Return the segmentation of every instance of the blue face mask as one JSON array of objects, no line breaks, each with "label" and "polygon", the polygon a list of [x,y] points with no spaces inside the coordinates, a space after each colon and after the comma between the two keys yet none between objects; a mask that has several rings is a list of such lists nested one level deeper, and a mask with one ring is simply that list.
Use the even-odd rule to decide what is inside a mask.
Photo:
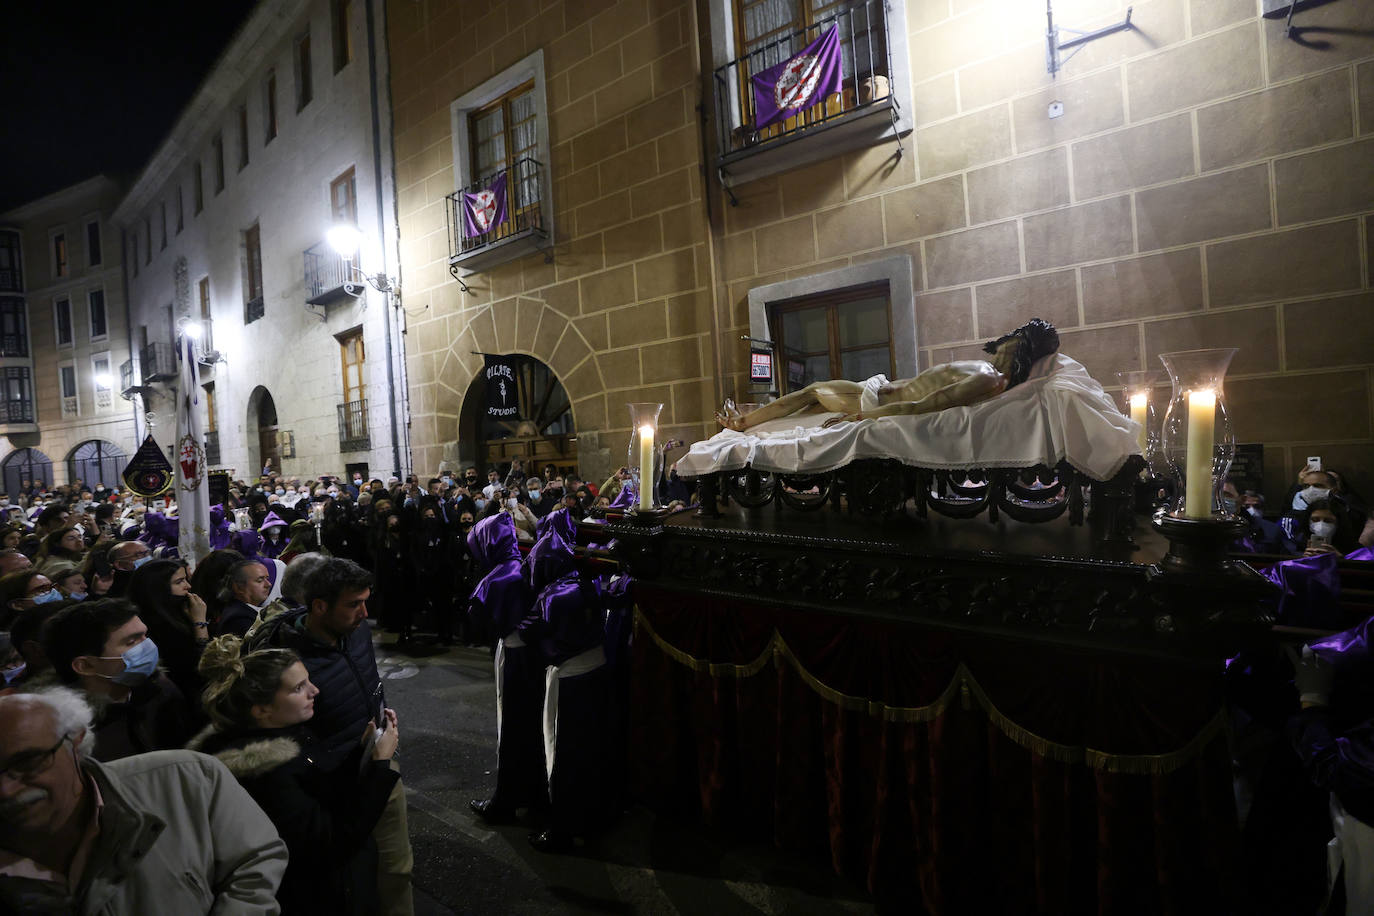
[{"label": "blue face mask", "polygon": [[84,600],[88,597],[88,593],[73,592],[67,597],[71,600],[75,600],[79,601]]},{"label": "blue face mask", "polygon": [[138,569],[152,559],[151,554],[141,557],[133,562],[134,569]]},{"label": "blue face mask", "polygon": [[114,683],[126,686],[135,686],[141,683],[154,673],[159,660],[159,654],[155,642],[150,638],[146,638],[118,657],[99,657],[108,660],[116,658],[123,660],[125,667],[124,671],[108,678]]},{"label": "blue face mask", "polygon": [[30,599],[37,605],[50,603],[63,600],[62,594],[55,588],[50,587],[49,590],[34,596]]},{"label": "blue face mask", "polygon": [[479,512],[483,510],[487,504],[487,500],[479,498],[479,499],[474,500],[476,508]]},{"label": "blue face mask", "polygon": [[3,675],[5,685],[8,686],[16,682],[25,674],[28,665],[25,661],[16,667],[4,670]]}]

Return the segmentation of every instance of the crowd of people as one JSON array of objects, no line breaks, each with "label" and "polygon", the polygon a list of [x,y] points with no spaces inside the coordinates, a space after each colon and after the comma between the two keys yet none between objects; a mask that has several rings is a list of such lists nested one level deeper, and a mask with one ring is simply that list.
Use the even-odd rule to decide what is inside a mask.
[{"label": "crowd of people", "polygon": [[[579,582],[571,561],[576,523],[590,508],[634,497],[624,468],[598,487],[549,466],[528,476],[519,460],[504,469],[387,481],[323,477],[307,484],[266,473],[256,485],[237,480],[212,510],[211,552],[192,567],[178,555],[175,503],[102,487],[25,488],[14,503],[0,496],[10,521],[0,534],[0,787],[0,912],[51,913],[94,909],[97,896],[118,911],[344,913],[409,913],[411,856],[397,753],[402,720],[386,702],[368,616],[406,645],[422,630],[444,646],[456,641],[493,648],[500,675],[509,646],[531,646],[523,670],[527,696],[511,681],[516,706],[500,731],[527,738],[520,756],[502,755],[496,795],[473,810],[494,822],[527,805],[550,816],[551,829],[532,838],[538,848],[557,852],[605,823],[606,730],[614,727],[603,625],[588,626],[583,599],[624,610],[624,583]],[[491,579],[514,558],[519,586],[504,599],[513,617],[491,612]],[[540,734],[548,703],[564,723],[558,757]],[[500,791],[523,767],[533,788],[527,797]],[[562,700],[546,685],[546,668],[565,680]],[[675,479],[663,478],[664,492],[690,498]],[[543,561],[521,560],[521,543]]]}]

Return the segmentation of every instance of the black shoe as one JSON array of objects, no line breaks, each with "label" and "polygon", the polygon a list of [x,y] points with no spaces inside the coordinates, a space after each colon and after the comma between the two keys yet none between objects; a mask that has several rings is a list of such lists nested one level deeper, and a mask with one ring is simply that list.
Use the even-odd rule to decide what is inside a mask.
[{"label": "black shoe", "polygon": [[493,798],[484,800],[471,800],[469,806],[471,810],[489,824],[509,823],[515,821],[515,809],[497,804]]},{"label": "black shoe", "polygon": [[528,841],[533,848],[541,852],[553,854],[562,854],[571,852],[574,848],[574,843],[572,835],[561,831],[547,830],[540,833],[533,833],[528,836]]}]

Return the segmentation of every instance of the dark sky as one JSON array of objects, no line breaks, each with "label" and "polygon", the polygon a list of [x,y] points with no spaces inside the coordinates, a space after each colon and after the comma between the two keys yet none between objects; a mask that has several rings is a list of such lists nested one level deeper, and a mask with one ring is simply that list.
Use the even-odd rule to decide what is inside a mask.
[{"label": "dark sky", "polygon": [[18,0],[7,4],[0,36],[0,83],[5,122],[0,138],[0,212],[102,172],[119,179],[134,175],[159,144],[255,3],[251,0],[137,0],[130,2],[53,3]]}]

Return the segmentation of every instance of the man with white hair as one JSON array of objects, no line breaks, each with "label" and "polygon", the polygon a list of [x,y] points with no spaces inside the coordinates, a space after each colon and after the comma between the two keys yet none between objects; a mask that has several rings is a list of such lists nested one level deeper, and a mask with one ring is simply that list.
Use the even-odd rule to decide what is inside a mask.
[{"label": "man with white hair", "polygon": [[92,711],[83,698],[72,689],[52,688],[34,693],[0,696],[0,913],[49,914],[63,913],[278,914],[275,893],[286,867],[287,851],[271,822],[220,761],[190,751],[159,751],[102,764],[89,758]]}]

